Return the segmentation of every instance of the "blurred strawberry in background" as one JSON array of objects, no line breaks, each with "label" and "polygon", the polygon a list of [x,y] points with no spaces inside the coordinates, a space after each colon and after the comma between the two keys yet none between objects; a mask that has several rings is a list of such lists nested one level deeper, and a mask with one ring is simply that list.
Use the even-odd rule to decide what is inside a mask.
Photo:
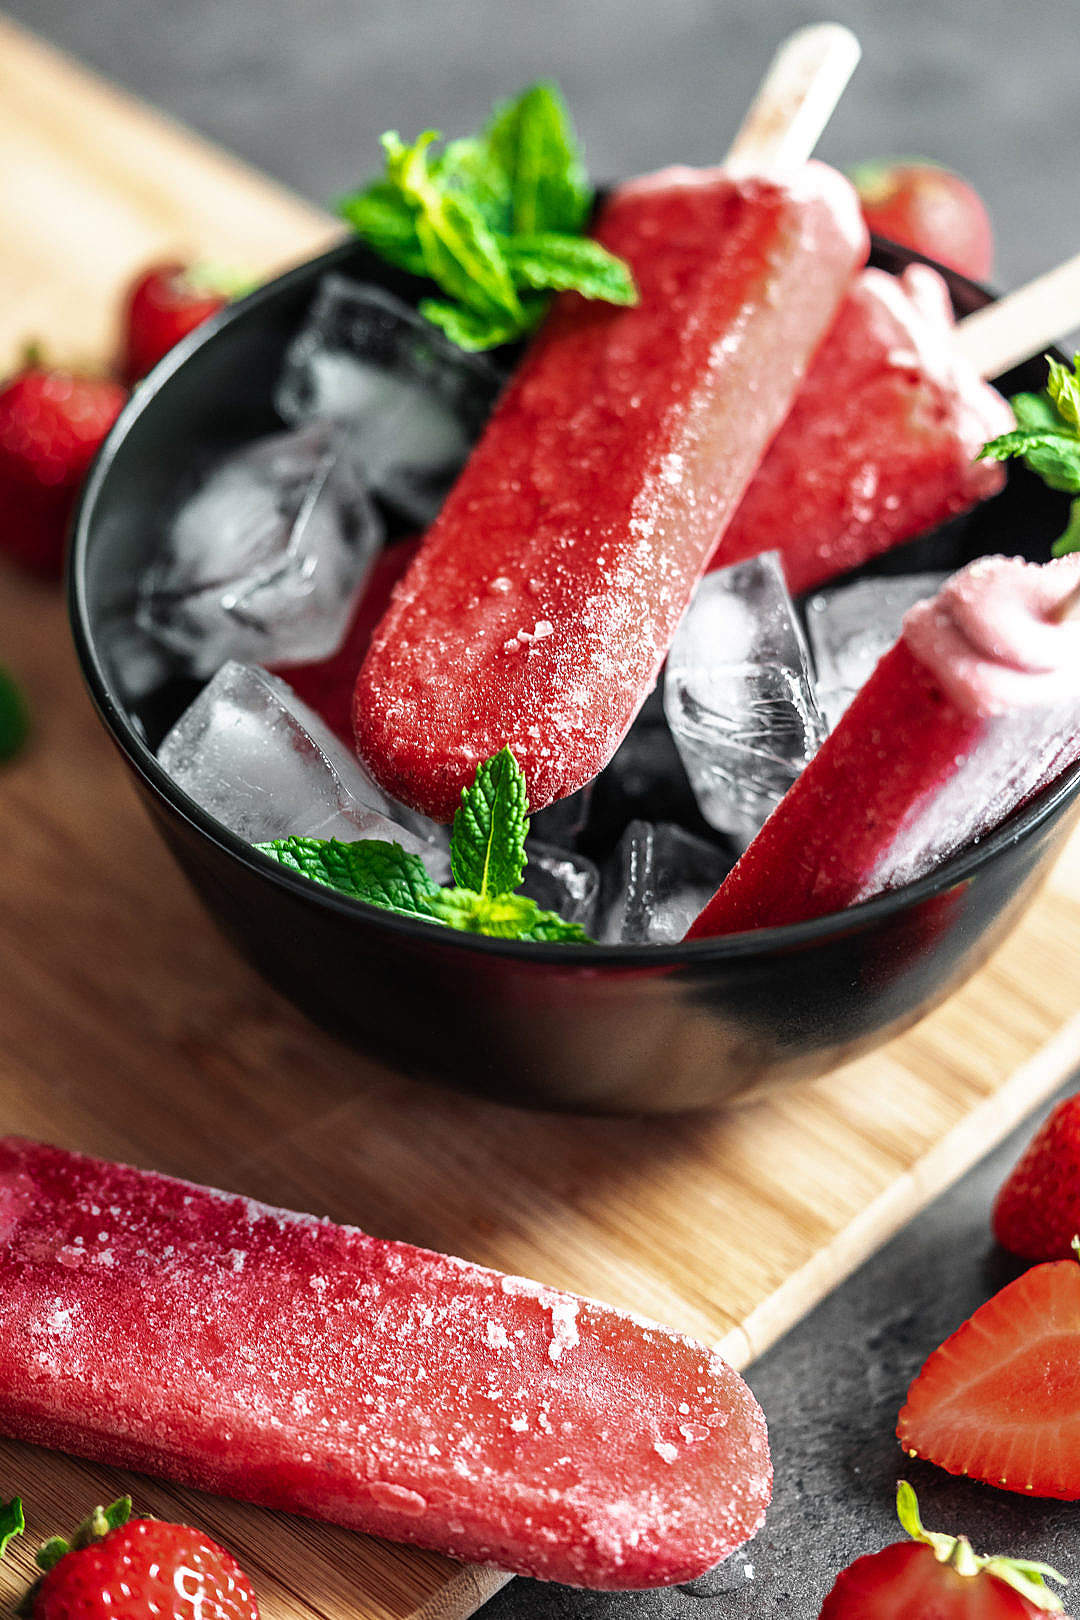
[{"label": "blurred strawberry in background", "polygon": [[146,375],[175,344],[216,312],[241,290],[235,278],[216,269],[172,262],[153,265],[138,276],[128,292],[123,313],[123,333],[119,372],[130,385]]},{"label": "blurred strawberry in background", "polygon": [[924,159],[878,159],[859,165],[850,171],[850,177],[857,190],[868,227],[874,233],[916,250],[974,280],[985,281],[991,273],[993,257],[993,234],[987,210],[973,186],[952,171]]},{"label": "blurred strawberry in background", "polygon": [[61,572],[67,530],[78,493],[93,458],[126,400],[127,392],[120,384],[107,378],[49,368],[33,360],[0,389],[0,550],[28,568],[49,577]]}]

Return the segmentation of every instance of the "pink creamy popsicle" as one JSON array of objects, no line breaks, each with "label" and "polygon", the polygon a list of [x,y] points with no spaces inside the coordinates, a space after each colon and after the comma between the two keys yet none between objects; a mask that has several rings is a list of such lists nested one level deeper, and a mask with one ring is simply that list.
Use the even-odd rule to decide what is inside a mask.
[{"label": "pink creamy popsicle", "polygon": [[18,1438],[543,1578],[602,1588],[632,1588],[687,1580],[707,1570],[755,1532],[769,1503],[771,1472],[764,1418],[742,1379],[708,1348],[638,1318],[533,1282],[167,1177],[8,1137],[0,1141],[0,1431]]},{"label": "pink creamy popsicle", "polygon": [[788,180],[733,177],[721,170],[672,169],[619,187],[603,208],[594,234],[608,249],[630,261],[642,299],[636,308],[618,309],[563,295],[520,365],[373,639],[355,688],[354,723],[359,756],[389,793],[438,820],[449,820],[479,763],[508,743],[524,770],[535,811],[589,782],[608,761],[652,686],[690,593],[780,424],[868,246],[854,192],[835,171],[811,162]]},{"label": "pink creamy popsicle", "polygon": [[954,340],[951,306],[945,281],[929,267],[913,264],[899,277],[868,269],[856,281],[810,369],[793,406],[712,557],[710,568],[724,567],[769,549],[781,552],[789,588],[796,593],[808,590],[931,528],[997,492],[1006,480],[1002,465],[974,459],[986,441],[1016,426],[1006,400],[979,376]]},{"label": "pink creamy popsicle", "polygon": [[1080,757],[1080,620],[1064,616],[1080,590],[1080,554],[1041,565],[1000,557],[981,558],[948,580],[936,597],[909,610],[901,636],[688,932],[695,939],[808,920],[917,878],[985,833]]}]

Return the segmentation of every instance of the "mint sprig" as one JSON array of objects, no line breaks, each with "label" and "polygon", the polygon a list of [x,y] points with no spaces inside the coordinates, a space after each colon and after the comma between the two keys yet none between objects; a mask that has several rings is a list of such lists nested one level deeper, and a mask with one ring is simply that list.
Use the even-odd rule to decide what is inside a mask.
[{"label": "mint sprig", "polygon": [[0,1559],[3,1558],[10,1542],[25,1531],[25,1521],[22,1502],[17,1495],[7,1505],[0,1501]]},{"label": "mint sprig", "polygon": [[432,881],[420,857],[395,842],[367,840],[350,843],[295,837],[259,844],[255,847],[308,879],[389,911],[430,921],[461,931],[499,938],[543,942],[587,943],[583,928],[539,907],[531,898],[517,893],[527,860],[525,846],[529,825],[525,777],[509,747],[479,766],[473,784],[462,791],[462,803],[454,818],[449,851],[456,886],[443,888]]},{"label": "mint sprig", "polygon": [[1046,388],[1040,393],[1020,393],[1010,400],[1018,428],[985,444],[979,458],[997,461],[1018,457],[1052,489],[1073,495],[1068,524],[1052,547],[1054,557],[1080,551],[1080,353],[1075,355],[1072,370],[1047,355],[1049,372]]},{"label": "mint sprig", "polygon": [[515,340],[532,331],[542,318],[553,292],[573,290],[585,297],[625,305],[638,301],[629,266],[584,234],[592,204],[592,193],[563,99],[554,85],[540,82],[495,107],[481,133],[448,143],[439,155],[432,150],[441,135],[430,129],[408,146],[395,131],[382,136],[387,173],[339,202],[339,211],[378,254],[399,267],[434,280],[446,297],[422,299],[418,309],[461,347],[477,351]]}]

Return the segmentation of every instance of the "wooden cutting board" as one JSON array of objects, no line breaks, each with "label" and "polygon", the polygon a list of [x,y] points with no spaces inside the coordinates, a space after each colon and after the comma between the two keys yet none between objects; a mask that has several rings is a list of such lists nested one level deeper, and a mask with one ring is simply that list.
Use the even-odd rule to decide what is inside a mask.
[{"label": "wooden cutting board", "polygon": [[[212,930],[145,819],[81,689],[57,590],[0,572],[0,659],[19,674],[35,711],[34,741],[21,760],[0,772],[0,1133],[16,1131],[260,1196],[610,1300],[699,1334],[744,1366],[899,1225],[1054,1089],[1080,1061],[1080,840],[1075,840],[1022,925],[977,978],[908,1036],[827,1078],[723,1117],[603,1122],[519,1113],[395,1079],[316,1031],[257,979]],[[133,270],[164,252],[199,253],[262,273],[320,249],[337,231],[328,217],[93,78],[6,23],[0,23],[0,350],[6,362],[35,334],[62,352],[108,353],[118,290]],[[92,1501],[130,1490],[144,1510],[193,1518],[233,1547],[254,1578],[266,1620],[453,1620],[470,1613],[506,1578],[322,1526],[169,1487],[14,1444],[0,1444],[0,1497],[23,1492],[35,1539],[76,1521]],[[29,1566],[25,1544],[0,1571],[0,1603],[12,1595]]]}]

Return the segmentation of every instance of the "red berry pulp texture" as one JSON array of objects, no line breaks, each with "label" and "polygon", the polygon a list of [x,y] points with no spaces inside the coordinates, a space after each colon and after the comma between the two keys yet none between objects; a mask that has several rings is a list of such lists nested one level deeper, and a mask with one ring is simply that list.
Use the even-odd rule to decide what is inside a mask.
[{"label": "red berry pulp texture", "polygon": [[1068,1500],[1080,1499],[1080,1264],[1072,1259],[1034,1267],[988,1301],[931,1356],[912,1385],[898,1421],[898,1437],[905,1450],[950,1472],[1013,1491]]},{"label": "red berry pulp texture", "polygon": [[839,1575],[820,1612],[819,1620],[1026,1620],[1046,1614],[1009,1585],[983,1572],[969,1576],[960,1574],[937,1561],[930,1546],[911,1542],[898,1542],[873,1555],[861,1557]]},{"label": "red berry pulp texture", "polygon": [[186,267],[178,262],[151,267],[136,280],[129,293],[123,319],[124,340],[121,366],[122,374],[129,383],[134,383],[148,373],[181,339],[224,306],[228,300],[223,294],[194,287],[186,278]]},{"label": "red berry pulp texture", "polygon": [[612,1309],[448,1257],[153,1174],[7,1138],[0,1142],[0,1430],[16,1437],[547,1579],[595,1587],[630,1588],[683,1581],[703,1572],[747,1539],[762,1522],[772,1482],[764,1417],[742,1379],[706,1347]]},{"label": "red berry pulp texture", "polygon": [[630,262],[642,297],[637,307],[620,309],[563,294],[524,358],[378,629],[357,683],[354,717],[359,755],[389,793],[438,820],[449,821],[479,763],[509,744],[526,775],[530,805],[537,810],[583,786],[607,763],[653,683],[694,585],[792,399],[868,247],[854,195],[837,174],[811,163],[791,187],[758,180],[736,183],[720,172],[677,171],[624,186],[607,202],[595,232],[600,242]]},{"label": "red berry pulp texture", "polygon": [[77,497],[93,458],[126,401],[126,391],[111,381],[30,367],[0,389],[0,550],[26,567],[48,576],[58,576],[62,566],[67,532]]},{"label": "red berry pulp texture", "polygon": [[811,366],[795,402],[713,556],[710,568],[725,567],[766,550],[780,551],[788,586],[795,593],[804,592],[939,524],[998,492],[1005,484],[1004,466],[974,459],[985,442],[1015,426],[1010,408],[998,393],[949,356],[951,309],[945,284],[933,271],[921,265],[901,279],[871,269],[858,278]]},{"label": "red berry pulp texture", "polygon": [[33,1620],[163,1620],[258,1620],[258,1608],[246,1575],[227,1551],[192,1528],[137,1518],[85,1549],[66,1554],[44,1578],[35,1598]]},{"label": "red berry pulp texture", "polygon": [[[690,930],[690,939],[793,923],[845,909],[871,888],[912,805],[932,806],[935,792],[976,744],[984,723],[955,709],[932,676],[901,640],[883,659],[826,742],[777,807]],[[854,782],[863,785],[856,797],[851,790]]]},{"label": "red berry pulp texture", "polygon": [[273,671],[288,683],[300,698],[323,719],[333,732],[351,748],[353,743],[352,708],[356,678],[376,627],[389,607],[393,591],[419,549],[420,538],[399,540],[387,547],[376,559],[341,647],[330,657],[317,662],[275,666]]},{"label": "red berry pulp texture", "polygon": [[976,281],[985,281],[991,275],[993,259],[993,232],[987,211],[975,188],[953,172],[927,163],[865,165],[854,177],[868,227],[874,233],[926,255]]},{"label": "red berry pulp texture", "polygon": [[1071,1257],[1073,1239],[1080,1234],[1080,1095],[1059,1103],[1041,1127],[999,1193],[993,1212],[993,1230],[998,1241],[1013,1253],[1037,1262]]}]

